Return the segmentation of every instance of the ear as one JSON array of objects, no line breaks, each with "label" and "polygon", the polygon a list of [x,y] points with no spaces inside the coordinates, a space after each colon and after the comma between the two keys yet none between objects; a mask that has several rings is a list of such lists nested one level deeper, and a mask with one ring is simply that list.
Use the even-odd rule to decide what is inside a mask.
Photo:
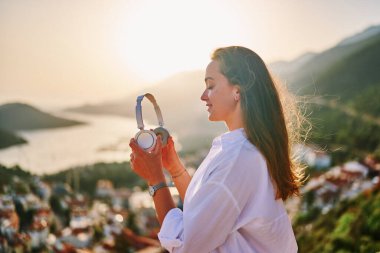
[{"label": "ear", "polygon": [[239,101],[240,99],[240,87],[238,85],[234,85],[233,91],[234,99],[235,101]]}]

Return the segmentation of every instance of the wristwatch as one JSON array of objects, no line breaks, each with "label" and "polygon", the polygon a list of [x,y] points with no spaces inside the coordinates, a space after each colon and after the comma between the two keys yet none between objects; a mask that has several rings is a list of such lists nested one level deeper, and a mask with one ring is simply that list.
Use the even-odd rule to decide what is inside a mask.
[{"label": "wristwatch", "polygon": [[161,182],[155,185],[151,186],[148,187],[149,194],[153,197],[158,190],[165,187],[169,187],[168,186],[165,182]]}]

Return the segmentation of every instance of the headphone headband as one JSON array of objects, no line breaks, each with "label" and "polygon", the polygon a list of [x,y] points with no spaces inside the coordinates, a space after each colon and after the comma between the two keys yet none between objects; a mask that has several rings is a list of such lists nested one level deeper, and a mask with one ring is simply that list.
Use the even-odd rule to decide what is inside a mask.
[{"label": "headphone headband", "polygon": [[146,97],[153,105],[155,110],[159,125],[162,127],[163,127],[164,123],[160,108],[159,107],[153,95],[149,93],[146,93],[146,94],[138,96],[137,98],[136,111],[136,118],[137,124],[139,129],[142,130],[144,129],[144,125],[142,115],[142,107],[141,103],[144,97]]}]

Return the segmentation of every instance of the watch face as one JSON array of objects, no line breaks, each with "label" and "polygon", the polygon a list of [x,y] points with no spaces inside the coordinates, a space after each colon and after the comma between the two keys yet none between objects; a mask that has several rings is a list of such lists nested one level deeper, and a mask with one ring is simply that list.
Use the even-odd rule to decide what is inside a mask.
[{"label": "watch face", "polygon": [[148,190],[150,195],[153,196],[155,192],[154,188],[151,186],[149,186]]}]

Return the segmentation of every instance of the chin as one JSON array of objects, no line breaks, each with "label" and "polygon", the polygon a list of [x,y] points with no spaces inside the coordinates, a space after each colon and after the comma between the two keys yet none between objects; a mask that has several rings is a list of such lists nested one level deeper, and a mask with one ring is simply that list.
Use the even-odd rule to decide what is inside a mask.
[{"label": "chin", "polygon": [[214,115],[213,114],[209,114],[208,118],[210,122],[211,121],[215,122],[218,121],[222,121],[222,119],[220,119]]}]

